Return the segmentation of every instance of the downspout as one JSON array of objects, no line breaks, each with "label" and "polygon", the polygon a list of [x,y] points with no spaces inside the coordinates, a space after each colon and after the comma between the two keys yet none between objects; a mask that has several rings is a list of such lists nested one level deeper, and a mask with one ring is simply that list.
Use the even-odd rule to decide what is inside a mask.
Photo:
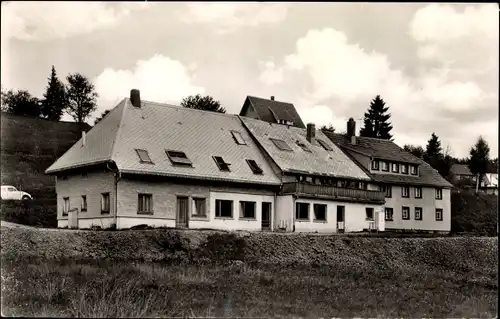
[{"label": "downspout", "polygon": [[[115,225],[115,229],[117,225],[117,217],[118,197],[118,183],[121,178],[121,173],[118,169],[115,162],[113,161],[111,161],[106,164],[108,169],[111,171],[114,171],[115,183],[115,207],[113,215],[113,224]],[[108,164],[113,163],[116,168],[110,168]]]}]

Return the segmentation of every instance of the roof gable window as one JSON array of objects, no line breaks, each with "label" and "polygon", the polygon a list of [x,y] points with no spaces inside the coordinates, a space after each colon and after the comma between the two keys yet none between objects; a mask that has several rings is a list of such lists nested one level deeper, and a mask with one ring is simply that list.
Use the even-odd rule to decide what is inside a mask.
[{"label": "roof gable window", "polygon": [[230,171],[229,166],[230,164],[225,162],[222,157],[218,156],[213,156],[213,158],[216,163],[218,167],[221,171]]},{"label": "roof gable window", "polygon": [[138,156],[141,163],[145,163],[154,164],[149,156],[149,155],[147,150],[139,149],[135,149],[136,152]]},{"label": "roof gable window", "polygon": [[172,163],[173,164],[183,165],[192,166],[192,162],[188,159],[185,153],[180,151],[173,151],[165,150],[166,153],[168,157]]},{"label": "roof gable window", "polygon": [[302,143],[298,140],[297,139],[296,144],[300,147],[301,147],[304,151],[312,153],[312,152],[306,145]]},{"label": "roof gable window", "polygon": [[270,139],[275,145],[277,147],[281,150],[289,151],[293,151],[290,147],[285,141],[278,139],[270,138]]},{"label": "roof gable window", "polygon": [[263,172],[263,171],[254,160],[248,159],[246,161],[247,163],[250,167],[254,174],[262,174]]},{"label": "roof gable window", "polygon": [[240,132],[235,131],[231,131],[231,133],[236,143],[240,145],[246,145],[246,142],[241,135]]}]

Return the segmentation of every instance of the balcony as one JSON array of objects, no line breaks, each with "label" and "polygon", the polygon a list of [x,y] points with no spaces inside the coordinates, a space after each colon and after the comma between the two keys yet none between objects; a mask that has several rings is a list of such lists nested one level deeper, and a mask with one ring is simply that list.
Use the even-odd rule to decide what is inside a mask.
[{"label": "balcony", "polygon": [[282,195],[292,194],[305,197],[315,197],[349,201],[360,202],[381,203],[385,203],[385,192],[381,191],[376,191],[357,189],[343,188],[325,185],[318,185],[295,182],[293,183],[283,183]]}]

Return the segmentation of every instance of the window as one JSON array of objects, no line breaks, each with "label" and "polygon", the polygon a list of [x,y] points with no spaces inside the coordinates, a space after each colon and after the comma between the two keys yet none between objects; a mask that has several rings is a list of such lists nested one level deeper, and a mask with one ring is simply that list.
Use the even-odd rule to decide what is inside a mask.
[{"label": "window", "polygon": [[242,136],[241,136],[240,132],[235,131],[231,131],[231,133],[233,137],[237,144],[242,145],[246,145],[246,143]]},{"label": "window", "polygon": [[216,217],[221,217],[232,218],[233,216],[233,201],[231,200],[222,200],[216,199]]},{"label": "window", "polygon": [[439,208],[436,208],[435,213],[435,217],[436,221],[443,221],[443,210]]},{"label": "window", "polygon": [[277,139],[271,138],[270,139],[275,145],[277,147],[281,150],[289,151],[293,151],[290,147],[285,141]]},{"label": "window", "polygon": [[87,210],[87,199],[86,195],[82,195],[81,198],[81,212],[86,212]]},{"label": "window", "polygon": [[153,205],[152,194],[138,194],[138,213],[143,214],[152,214],[153,212]]},{"label": "window", "polygon": [[410,165],[410,171],[411,175],[417,175],[417,166],[415,165]]},{"label": "window", "polygon": [[255,207],[256,209],[256,204],[255,202],[245,201],[240,201],[240,217],[243,218],[249,218],[254,219],[256,218]]},{"label": "window", "polygon": [[408,174],[408,165],[406,164],[401,164],[401,172],[404,174]]},{"label": "window", "polygon": [[422,208],[420,207],[415,207],[415,220],[422,220]]},{"label": "window", "polygon": [[110,210],[110,194],[108,193],[102,193],[101,196],[101,214],[109,214]]},{"label": "window", "polygon": [[410,218],[410,214],[409,207],[407,207],[403,206],[402,209],[402,219],[405,220],[409,220]]},{"label": "window", "polygon": [[229,166],[231,164],[224,162],[224,161],[222,157],[218,156],[213,156],[213,158],[216,163],[218,167],[221,171],[230,171]]},{"label": "window", "polygon": [[366,220],[369,221],[373,221],[374,219],[374,208],[368,208],[368,207],[365,209],[366,213]]},{"label": "window", "polygon": [[323,204],[314,204],[313,208],[314,210],[314,214],[315,220],[320,221],[326,221],[327,211],[327,205]]},{"label": "window", "polygon": [[141,163],[148,163],[153,164],[153,163],[149,156],[148,151],[140,149],[135,149],[136,152],[139,158]]},{"label": "window", "polygon": [[307,220],[309,219],[309,203],[303,203],[297,202],[296,205],[296,219]]},{"label": "window", "polygon": [[389,171],[389,167],[388,162],[384,161],[382,161],[380,162],[381,168],[381,170],[384,171]]},{"label": "window", "polygon": [[331,146],[329,145],[324,141],[320,139],[317,139],[317,141],[324,149],[328,151],[332,151],[333,150]]},{"label": "window", "polygon": [[247,163],[250,167],[254,174],[262,174],[263,172],[263,171],[254,160],[247,159],[246,161]]},{"label": "window", "polygon": [[386,207],[385,210],[385,220],[388,221],[393,221],[393,208],[390,208]]},{"label": "window", "polygon": [[409,198],[409,187],[407,186],[403,186],[401,187],[402,189],[402,197],[405,198]]},{"label": "window", "polygon": [[422,187],[415,187],[415,198],[422,198]]},{"label": "window", "polygon": [[296,144],[300,147],[305,151],[308,152],[312,152],[307,146],[298,140],[297,139]]},{"label": "window", "polygon": [[64,197],[63,200],[63,210],[62,212],[63,216],[67,216],[70,208],[70,198],[68,197]]},{"label": "window", "polygon": [[172,163],[173,164],[185,165],[192,166],[192,162],[189,160],[184,152],[177,151],[173,151],[165,150],[166,153],[168,157]]},{"label": "window", "polygon": [[193,198],[193,214],[191,215],[198,217],[206,217],[206,199],[204,198]]},{"label": "window", "polygon": [[392,163],[392,172],[397,173],[399,172],[399,164],[395,163]]},{"label": "window", "polygon": [[377,160],[372,160],[371,165],[372,170],[379,170],[379,161]]},{"label": "window", "polygon": [[439,200],[443,199],[442,198],[442,189],[437,188],[436,190],[436,194],[435,198]]},{"label": "window", "polygon": [[385,197],[387,198],[391,198],[392,196],[392,186],[388,185],[380,185],[380,191],[384,191],[385,193]]}]

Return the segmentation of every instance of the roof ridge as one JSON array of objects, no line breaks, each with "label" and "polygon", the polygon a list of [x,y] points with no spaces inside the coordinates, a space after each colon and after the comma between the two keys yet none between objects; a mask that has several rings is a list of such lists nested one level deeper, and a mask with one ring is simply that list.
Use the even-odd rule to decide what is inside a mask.
[{"label": "roof ridge", "polygon": [[251,95],[247,95],[247,98],[255,98],[268,101],[282,103],[287,104],[294,105],[293,103],[281,101],[269,99],[261,97]]},{"label": "roof ridge", "polygon": [[212,111],[196,109],[189,108],[183,107],[179,105],[179,106],[173,104],[163,103],[145,100],[141,101],[148,104],[152,104],[155,106],[162,107],[166,107],[196,112],[200,112],[218,115],[221,116],[233,117],[237,116],[237,114],[227,113],[223,113]]},{"label": "roof ridge", "polygon": [[123,108],[121,114],[120,121],[118,125],[117,131],[115,135],[115,137],[112,143],[110,155],[110,159],[113,160],[115,152],[115,147],[120,137],[121,130],[123,123],[125,115],[125,113],[128,103],[129,98],[124,98],[121,103],[123,103]]}]

